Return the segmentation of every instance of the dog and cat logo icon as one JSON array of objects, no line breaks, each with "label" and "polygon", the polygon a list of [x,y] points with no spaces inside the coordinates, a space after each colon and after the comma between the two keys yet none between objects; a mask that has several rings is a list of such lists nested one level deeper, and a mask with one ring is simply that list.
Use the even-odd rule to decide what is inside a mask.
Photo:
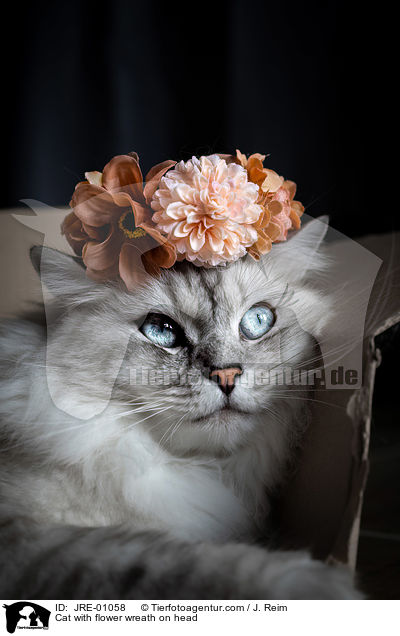
[{"label": "dog and cat logo icon", "polygon": [[6,611],[6,627],[8,632],[12,634],[14,633],[16,629],[48,629],[50,616],[51,612],[45,608],[35,603],[28,601],[21,601],[8,605],[4,604],[3,606]]}]

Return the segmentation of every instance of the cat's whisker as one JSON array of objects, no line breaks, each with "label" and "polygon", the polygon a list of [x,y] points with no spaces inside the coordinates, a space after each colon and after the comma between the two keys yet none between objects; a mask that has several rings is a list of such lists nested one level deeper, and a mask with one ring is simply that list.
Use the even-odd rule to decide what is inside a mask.
[{"label": "cat's whisker", "polygon": [[149,405],[145,405],[147,406],[140,407],[136,409],[132,409],[118,414],[117,419],[134,414],[139,413],[141,413],[151,411],[158,411],[163,409],[162,405],[158,406],[154,406],[152,407]]},{"label": "cat's whisker", "polygon": [[161,447],[164,440],[167,436],[169,432],[176,424],[176,422],[172,422],[172,423],[167,429],[162,436],[159,441],[159,444]]},{"label": "cat's whisker", "polygon": [[[271,394],[270,398],[283,397],[286,401],[295,400],[299,400],[302,402],[306,402],[317,403],[325,405],[331,407],[331,406],[341,410],[343,410],[342,406],[330,402],[304,396],[295,396],[288,394],[283,394],[283,396],[280,392],[274,393],[276,394]],[[265,405],[261,408],[266,409]]]},{"label": "cat's whisker", "polygon": [[139,425],[140,424],[149,419],[172,408],[172,406],[166,406],[161,412],[159,411],[152,413],[146,417],[141,419],[141,420],[130,423],[129,424],[127,428],[129,429]]},{"label": "cat's whisker", "polygon": [[181,417],[177,422],[168,439],[168,443],[170,441],[172,441],[173,435],[178,431],[182,424],[184,419],[190,415],[192,411],[192,409],[190,409],[188,413],[183,414]]}]

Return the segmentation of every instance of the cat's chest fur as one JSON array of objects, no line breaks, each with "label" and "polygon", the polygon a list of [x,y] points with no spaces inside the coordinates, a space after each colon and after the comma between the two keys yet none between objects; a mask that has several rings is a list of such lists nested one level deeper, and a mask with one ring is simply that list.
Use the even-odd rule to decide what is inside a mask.
[{"label": "cat's chest fur", "polygon": [[[175,457],[157,444],[146,430],[138,426],[121,435],[113,424],[113,414],[111,406],[91,427],[91,433],[83,426],[76,429],[73,442],[69,437],[69,443],[74,447],[75,461],[69,461],[70,450],[66,441],[59,440],[52,455],[51,436],[46,444],[48,460],[36,462],[33,458],[17,461],[7,469],[5,492],[8,498],[23,501],[28,513],[39,522],[94,526],[115,524],[125,522],[139,528],[150,527],[169,531],[176,536],[190,540],[225,541],[231,539],[254,537],[267,511],[267,501],[265,487],[268,458],[263,457],[264,465],[255,454],[260,451],[259,440],[255,439],[254,444],[223,458],[193,456],[188,458]],[[108,430],[108,435],[99,443],[95,430]]]}]

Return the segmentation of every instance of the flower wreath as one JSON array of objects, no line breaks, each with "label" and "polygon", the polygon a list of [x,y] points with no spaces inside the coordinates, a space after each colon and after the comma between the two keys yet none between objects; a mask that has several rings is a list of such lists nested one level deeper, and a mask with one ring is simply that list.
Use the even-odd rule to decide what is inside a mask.
[{"label": "flower wreath", "polygon": [[86,180],[77,184],[70,205],[73,209],[63,221],[62,232],[77,255],[82,257],[89,277],[97,281],[122,279],[128,289],[134,288],[146,273],[157,274],[161,268],[171,268],[176,261],[187,260],[197,266],[212,267],[232,262],[249,253],[256,260],[269,251],[273,243],[285,241],[289,230],[299,229],[304,206],[294,199],[297,184],[285,180],[274,171],[263,166],[265,156],[257,153],[248,157],[237,150],[235,155],[214,154],[179,162],[169,160],[154,166],[143,179],[137,153],[115,156],[104,168],[102,173],[97,171],[85,173]]}]

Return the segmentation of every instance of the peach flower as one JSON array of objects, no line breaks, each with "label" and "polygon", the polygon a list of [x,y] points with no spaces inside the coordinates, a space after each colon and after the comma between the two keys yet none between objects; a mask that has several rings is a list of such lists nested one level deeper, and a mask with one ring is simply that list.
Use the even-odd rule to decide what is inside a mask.
[{"label": "peach flower", "polygon": [[293,182],[285,180],[274,171],[263,167],[265,156],[258,153],[252,155],[248,158],[237,149],[234,160],[247,170],[249,180],[257,184],[260,189],[259,198],[257,202],[263,208],[263,212],[255,226],[258,232],[258,240],[248,248],[249,253],[256,259],[271,249],[273,242],[285,241],[289,230],[293,229],[298,230],[300,226],[300,218],[304,211],[303,205],[299,202],[294,200],[297,185]]},{"label": "peach flower", "polygon": [[100,281],[121,278],[129,289],[133,288],[146,272],[157,273],[161,267],[171,267],[176,261],[176,250],[155,226],[151,219],[152,213],[149,203],[164,173],[176,164],[172,161],[166,161],[153,167],[146,176],[144,188],[137,153],[115,156],[105,167],[103,172],[89,172],[85,174],[87,180],[77,184],[70,204],[73,210],[64,220],[62,230],[73,249],[83,260],[87,268],[87,273],[90,278]]},{"label": "peach flower", "polygon": [[154,211],[153,220],[159,230],[165,233],[169,242],[175,246],[180,260],[186,259],[200,266],[214,266],[237,260],[246,254],[246,250],[257,241],[258,233],[254,224],[258,222],[263,212],[262,208],[257,202],[259,195],[259,187],[248,180],[247,172],[242,166],[232,162],[227,163],[221,156],[215,154],[210,156],[194,157],[186,162],[181,161],[160,180],[159,188],[154,194],[151,204]]}]

